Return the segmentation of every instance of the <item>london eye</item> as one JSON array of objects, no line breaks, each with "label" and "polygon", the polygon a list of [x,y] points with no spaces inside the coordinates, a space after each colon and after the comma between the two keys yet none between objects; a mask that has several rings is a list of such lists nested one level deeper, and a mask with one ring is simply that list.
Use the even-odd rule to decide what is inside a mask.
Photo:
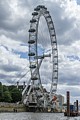
[{"label": "london eye", "polygon": [[[29,84],[31,81],[30,88],[32,88],[28,90],[28,95],[26,96],[28,96],[26,100],[26,102],[28,101],[29,103],[29,93],[31,97],[32,95],[32,102],[35,103],[41,103],[39,102],[44,95],[44,92],[42,84],[43,80],[41,71],[41,67],[45,64],[44,63],[47,65],[45,66],[50,66],[51,71],[50,75],[51,79],[50,78],[51,84],[50,92],[49,97],[51,101],[53,95],[54,95],[57,90],[58,76],[58,57],[57,42],[55,29],[53,21],[51,16],[49,12],[45,6],[41,5],[40,5],[35,8],[33,13],[32,14],[32,19],[30,21],[29,38],[28,45],[29,43],[29,54],[28,52],[30,67],[29,65],[31,76]],[[45,20],[45,23],[47,23],[47,27],[49,32],[48,31],[49,35],[49,39],[50,38],[48,43],[49,49],[47,46],[46,48],[47,39],[42,41],[41,37],[39,37],[39,25],[41,16],[43,16]],[[27,87],[26,87],[23,93],[24,94],[26,90],[27,92]],[[44,79],[47,80],[46,75]],[[45,60],[45,58],[47,62],[44,62]],[[46,70],[47,72],[48,75],[48,70]],[[44,24],[43,28],[45,26]],[[31,95],[30,93],[31,91]],[[38,98],[40,99],[37,99]]]}]

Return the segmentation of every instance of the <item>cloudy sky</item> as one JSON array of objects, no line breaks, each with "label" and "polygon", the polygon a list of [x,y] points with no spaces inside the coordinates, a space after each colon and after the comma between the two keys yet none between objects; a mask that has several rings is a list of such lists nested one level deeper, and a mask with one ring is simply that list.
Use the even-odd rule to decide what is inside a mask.
[{"label": "cloudy sky", "polygon": [[[58,46],[59,70],[59,77],[57,89],[57,93],[65,96],[68,89],[71,93],[71,100],[72,102],[76,100],[77,98],[80,102],[80,45],[80,0],[0,0],[0,81],[4,84],[16,84],[17,81],[21,81],[19,82],[26,81],[26,84],[30,76],[29,68],[28,53],[28,44],[27,44],[29,37],[28,39],[29,34],[28,31],[30,27],[30,21],[32,17],[32,11],[33,13],[35,7],[40,4],[46,6],[50,13],[52,17],[54,24],[56,32]],[[50,71],[47,71],[47,75],[45,74],[45,70],[43,70],[44,75],[43,78],[45,79],[41,82],[43,82],[49,91],[50,87],[50,81],[48,73]],[[47,32],[44,31],[46,27],[46,21],[42,20],[41,21],[39,27],[42,28],[41,26],[45,26],[43,28],[43,37],[47,35]],[[26,74],[27,72],[27,75],[22,79],[20,78]],[[45,67],[46,69],[46,65],[42,65]],[[46,80],[45,77],[46,75]]]}]

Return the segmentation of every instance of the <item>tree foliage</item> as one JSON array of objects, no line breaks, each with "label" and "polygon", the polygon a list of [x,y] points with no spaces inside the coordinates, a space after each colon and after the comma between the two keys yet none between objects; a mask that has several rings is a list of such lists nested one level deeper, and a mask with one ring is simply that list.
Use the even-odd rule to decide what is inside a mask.
[{"label": "tree foliage", "polygon": [[0,96],[2,96],[2,83],[0,81]]},{"label": "tree foliage", "polygon": [[15,87],[17,86],[8,86],[2,85],[1,81],[0,84],[0,102],[14,102],[14,103],[22,100],[22,95],[21,91],[17,88]]},{"label": "tree foliage", "polygon": [[4,102],[11,102],[12,100],[12,99],[11,95],[9,91],[5,91],[3,95],[3,98]]},{"label": "tree foliage", "polygon": [[8,91],[9,91],[7,86],[3,85],[3,92]]},{"label": "tree foliage", "polygon": [[18,88],[14,88],[11,92],[12,100],[12,102],[16,102],[21,101],[22,97],[22,95]]}]

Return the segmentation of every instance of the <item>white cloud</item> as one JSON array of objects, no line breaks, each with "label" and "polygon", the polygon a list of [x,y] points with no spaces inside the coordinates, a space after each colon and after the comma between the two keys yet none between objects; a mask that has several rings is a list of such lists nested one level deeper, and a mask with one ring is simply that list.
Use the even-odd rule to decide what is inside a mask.
[{"label": "white cloud", "polygon": [[79,88],[80,84],[80,83],[77,85],[72,85],[60,84],[62,85],[58,84],[58,94],[62,93],[62,94],[65,98],[65,103],[66,101],[66,92],[69,91],[70,91],[70,102],[73,103],[77,100],[77,97],[79,101],[80,100],[80,96],[79,91],[80,93],[80,86]]},{"label": "white cloud", "polygon": [[[79,1],[77,0],[54,0],[56,1],[50,0],[43,0],[45,1],[39,0],[41,1],[25,0],[4,0],[6,1],[1,0],[0,9],[0,35],[0,67],[1,65],[0,73],[1,79],[7,81],[9,77],[13,82],[14,77],[15,78],[18,79],[14,76],[17,74],[17,70],[20,71],[26,66],[28,71],[29,62],[27,58],[26,59],[22,58],[18,52],[27,53],[28,51],[28,47],[27,43],[28,39],[28,31],[30,26],[29,22],[32,18],[32,15],[31,15],[35,7],[39,4],[44,4],[48,9],[49,10],[53,20],[56,31],[57,38],[58,44],[59,64],[59,73],[58,92],[62,93],[63,95],[63,89],[65,92],[68,88],[71,91],[70,87],[74,89],[74,94],[73,92],[72,97],[75,96],[77,91],[75,90],[78,89],[79,91],[79,87],[77,88],[76,89],[77,86],[72,87],[71,84],[76,85],[80,84],[79,83],[80,74],[80,69],[79,67],[80,61],[76,59],[74,61],[70,61],[70,59],[66,56],[70,56],[72,55],[80,57],[80,46],[79,48],[80,42],[80,5],[76,3]],[[49,42],[46,37],[48,34],[47,30],[46,21],[43,20],[43,18],[40,22],[39,30],[43,27],[42,32],[39,33],[39,37],[44,39],[45,38],[47,42],[43,42],[44,45],[42,46],[46,46],[45,48],[49,47]],[[43,68],[42,72],[44,73],[42,75],[44,79],[45,75],[46,75],[46,79],[45,79],[44,80],[45,86],[47,86],[48,89],[50,88],[50,70],[50,66],[48,62],[45,62],[42,67]],[[10,67],[12,67],[11,70],[13,70],[14,71],[8,72],[10,69]],[[49,70],[45,73],[45,69],[47,69]],[[43,32],[45,34],[41,36],[41,35]],[[14,68],[17,69],[15,71]],[[18,70],[19,67],[20,70]],[[25,80],[27,79],[25,78],[24,78]],[[48,64],[47,66],[45,65]],[[5,5],[6,3],[6,7]]]},{"label": "white cloud", "polygon": [[[13,39],[9,38],[4,35],[1,35],[0,38],[1,42],[0,43],[1,46],[5,46],[8,50],[8,51],[12,51],[12,49],[13,49],[20,52],[28,52],[28,48],[27,44],[24,44],[24,46],[21,46],[22,42],[18,41],[16,41]],[[25,45],[26,45],[26,46],[25,47]]]}]

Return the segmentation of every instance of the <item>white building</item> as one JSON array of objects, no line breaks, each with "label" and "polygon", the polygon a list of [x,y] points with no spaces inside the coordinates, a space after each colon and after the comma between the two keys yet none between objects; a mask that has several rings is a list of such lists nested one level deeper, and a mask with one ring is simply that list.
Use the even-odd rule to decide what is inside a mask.
[{"label": "white building", "polygon": [[59,94],[60,95],[56,95],[57,98],[56,103],[56,107],[58,110],[62,110],[64,102],[64,96],[63,96]]}]

